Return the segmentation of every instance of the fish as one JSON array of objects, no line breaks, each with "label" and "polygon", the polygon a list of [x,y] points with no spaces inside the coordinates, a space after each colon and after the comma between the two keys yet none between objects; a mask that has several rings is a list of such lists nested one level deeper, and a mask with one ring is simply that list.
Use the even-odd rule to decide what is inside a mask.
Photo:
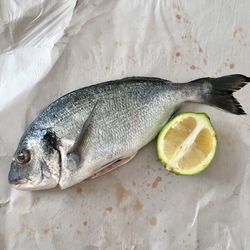
[{"label": "fish", "polygon": [[175,83],[164,79],[149,77],[129,77],[117,80],[101,83],[76,90],[61,97],[42,110],[41,112],[27,128],[20,140],[12,160],[8,177],[9,183],[19,190],[37,190],[50,189],[58,186],[63,190],[85,180],[93,179],[103,175],[127,163],[136,155],[138,151],[154,139],[165,124],[185,103],[190,102],[207,104],[236,115],[246,114],[242,107],[233,95],[234,92],[242,88],[250,81],[249,77],[237,74],[212,78],[206,77],[183,83]]}]

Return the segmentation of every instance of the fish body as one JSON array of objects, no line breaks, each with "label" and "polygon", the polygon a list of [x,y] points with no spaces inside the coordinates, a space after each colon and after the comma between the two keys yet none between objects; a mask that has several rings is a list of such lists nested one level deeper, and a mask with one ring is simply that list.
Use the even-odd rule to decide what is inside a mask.
[{"label": "fish body", "polygon": [[233,75],[220,78],[205,78],[186,83],[173,83],[167,80],[157,78],[133,77],[97,84],[74,91],[56,100],[41,112],[24,133],[18,145],[9,175],[9,182],[19,189],[43,189],[52,188],[59,184],[62,189],[69,187],[86,179],[95,177],[107,172],[129,161],[139,150],[153,139],[175,111],[186,102],[192,102],[207,103],[237,114],[244,113],[239,103],[232,97],[232,93],[245,85],[250,79],[241,75]]}]

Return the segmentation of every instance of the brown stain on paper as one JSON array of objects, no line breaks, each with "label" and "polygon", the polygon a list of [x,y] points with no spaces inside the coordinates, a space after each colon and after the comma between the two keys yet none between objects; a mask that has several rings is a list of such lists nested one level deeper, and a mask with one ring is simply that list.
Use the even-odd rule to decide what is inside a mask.
[{"label": "brown stain on paper", "polygon": [[83,192],[83,188],[79,186],[79,187],[76,188],[76,192],[77,194],[81,194]]},{"label": "brown stain on paper", "polygon": [[109,207],[105,209],[106,211],[111,213],[112,211],[112,207]]},{"label": "brown stain on paper", "polygon": [[155,226],[157,224],[157,220],[155,216],[151,216],[153,217],[149,218],[149,224],[153,226]]},{"label": "brown stain on paper", "polygon": [[176,57],[180,57],[181,55],[181,53],[180,52],[176,52]]},{"label": "brown stain on paper", "polygon": [[159,176],[158,175],[152,184],[152,188],[157,188],[157,187],[159,183],[159,182],[163,179]]},{"label": "brown stain on paper", "polygon": [[143,204],[138,200],[136,200],[133,205],[133,210],[136,212],[140,212],[143,208]]},{"label": "brown stain on paper", "polygon": [[195,70],[196,68],[196,66],[195,65],[191,65],[190,68],[191,70]]},{"label": "brown stain on paper", "polygon": [[47,228],[43,230],[43,232],[46,236],[50,231],[50,229]]},{"label": "brown stain on paper", "polygon": [[230,69],[234,69],[235,68],[235,64],[231,63],[229,66]]},{"label": "brown stain on paper", "polygon": [[182,16],[180,14],[176,14],[176,18],[177,20],[181,20]]},{"label": "brown stain on paper", "polygon": [[116,191],[116,196],[117,204],[120,206],[121,203],[128,198],[129,194],[129,191],[124,188],[121,184],[117,184]]}]

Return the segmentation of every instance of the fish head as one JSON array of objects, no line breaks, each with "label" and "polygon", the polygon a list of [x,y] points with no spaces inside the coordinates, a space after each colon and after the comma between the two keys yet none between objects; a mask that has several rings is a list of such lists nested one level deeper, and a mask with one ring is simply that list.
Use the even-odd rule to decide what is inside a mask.
[{"label": "fish head", "polygon": [[9,183],[14,185],[15,188],[21,190],[34,190],[49,189],[55,187],[59,183],[60,175],[60,153],[58,149],[58,139],[53,131],[45,129],[38,129],[38,130],[26,132],[20,141],[15,154],[12,161],[8,177]]}]

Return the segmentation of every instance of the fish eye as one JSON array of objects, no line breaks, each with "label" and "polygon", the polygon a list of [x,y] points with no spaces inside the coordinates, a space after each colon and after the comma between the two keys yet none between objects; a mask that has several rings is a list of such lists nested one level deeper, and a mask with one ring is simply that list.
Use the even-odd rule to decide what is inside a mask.
[{"label": "fish eye", "polygon": [[27,150],[23,150],[25,151],[20,152],[16,155],[15,160],[18,162],[16,163],[23,164],[28,163],[30,159],[30,152]]}]

